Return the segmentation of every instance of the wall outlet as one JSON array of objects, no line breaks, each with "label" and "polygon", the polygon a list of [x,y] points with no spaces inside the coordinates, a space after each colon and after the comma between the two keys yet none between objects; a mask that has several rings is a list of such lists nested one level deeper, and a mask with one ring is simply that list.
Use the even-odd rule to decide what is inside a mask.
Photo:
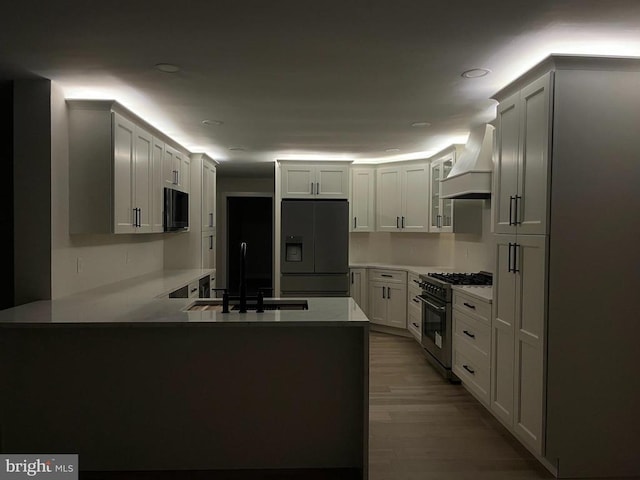
[{"label": "wall outlet", "polygon": [[78,274],[83,272],[84,270],[84,259],[81,257],[77,257],[77,272]]}]

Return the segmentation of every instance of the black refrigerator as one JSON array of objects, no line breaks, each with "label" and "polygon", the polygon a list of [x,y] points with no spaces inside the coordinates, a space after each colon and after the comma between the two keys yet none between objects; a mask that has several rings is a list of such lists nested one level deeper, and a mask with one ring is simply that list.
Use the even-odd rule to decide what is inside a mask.
[{"label": "black refrigerator", "polygon": [[348,200],[282,200],[281,205],[281,293],[283,297],[336,296],[349,296],[348,258],[349,226]]}]

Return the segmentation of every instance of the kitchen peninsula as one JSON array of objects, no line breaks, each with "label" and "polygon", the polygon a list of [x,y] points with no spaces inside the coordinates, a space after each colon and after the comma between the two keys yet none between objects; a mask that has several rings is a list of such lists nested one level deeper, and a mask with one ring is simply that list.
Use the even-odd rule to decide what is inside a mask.
[{"label": "kitchen peninsula", "polygon": [[368,320],[351,298],[309,298],[309,310],[281,310],[242,314],[187,310],[195,298],[168,298],[168,293],[209,273],[204,269],[148,275],[57,300],[36,302],[0,312],[0,374],[3,379],[3,394],[0,400],[0,437],[2,452],[78,452],[82,471],[173,470],[334,470],[348,478],[367,478],[368,452]]}]

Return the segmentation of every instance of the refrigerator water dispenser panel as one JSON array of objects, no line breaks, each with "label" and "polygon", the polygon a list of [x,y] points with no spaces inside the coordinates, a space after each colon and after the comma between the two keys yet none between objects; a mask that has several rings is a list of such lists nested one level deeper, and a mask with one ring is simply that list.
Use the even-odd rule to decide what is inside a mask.
[{"label": "refrigerator water dispenser panel", "polygon": [[285,260],[288,262],[302,262],[302,258],[303,242],[302,237],[296,236],[289,236],[286,238],[285,253]]}]

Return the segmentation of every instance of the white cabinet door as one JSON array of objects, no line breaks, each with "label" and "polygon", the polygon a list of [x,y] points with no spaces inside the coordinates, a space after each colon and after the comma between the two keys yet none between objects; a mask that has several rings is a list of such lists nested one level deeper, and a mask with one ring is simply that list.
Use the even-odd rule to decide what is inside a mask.
[{"label": "white cabinet door", "polygon": [[386,285],[387,290],[386,294],[387,306],[387,325],[397,328],[406,329],[407,325],[407,289],[406,284],[392,284],[390,283]]},{"label": "white cabinet door", "polygon": [[313,198],[315,195],[316,184],[315,175],[315,168],[310,165],[286,164],[281,165],[282,198]]},{"label": "white cabinet door", "polygon": [[517,194],[518,177],[520,121],[519,106],[520,94],[516,93],[499,104],[497,111],[497,118],[498,124],[496,142],[496,167],[494,171],[494,199],[493,203],[496,233],[517,233],[512,221],[515,207],[515,198]]},{"label": "white cabinet door", "polygon": [[401,201],[401,168],[397,167],[384,167],[377,170],[376,214],[376,227],[377,231],[399,231],[402,206]]},{"label": "white cabinet door", "polygon": [[206,269],[216,269],[216,260],[215,237],[212,232],[205,233],[204,232],[202,236],[202,241],[201,245],[202,251],[202,263],[201,268]]},{"label": "white cabinet door", "polygon": [[[449,233],[453,232],[453,208],[454,204],[452,199],[439,199],[441,204],[442,219],[440,228],[441,232]],[[442,160],[442,179],[446,179],[451,171],[455,162],[455,155],[451,154],[448,158]]]},{"label": "white cabinet door", "polygon": [[135,135],[134,155],[135,159],[134,180],[134,200],[133,204],[137,211],[136,229],[137,233],[150,233],[152,230],[152,212],[151,208],[152,202],[152,160],[153,138],[150,134],[136,126]]},{"label": "white cabinet door", "polygon": [[491,393],[490,398],[491,408],[495,415],[508,425],[513,425],[514,397],[514,336],[516,308],[516,276],[512,273],[513,257],[513,246],[516,242],[516,235],[495,235],[494,249],[496,261],[493,290],[493,312],[491,325],[492,335],[491,347],[492,351],[491,360]]},{"label": "white cabinet door", "polygon": [[315,167],[315,194],[317,198],[348,199],[349,183],[349,165],[336,163],[336,164],[319,165]]},{"label": "white cabinet door", "polygon": [[494,207],[495,233],[543,234],[547,232],[548,190],[552,97],[552,74],[548,73],[505,100],[498,107],[497,115],[498,123],[496,165],[494,173],[494,186],[495,198]]},{"label": "white cabinet door", "polygon": [[211,232],[215,231],[216,212],[215,211],[216,189],[216,168],[213,163],[205,159],[202,164],[202,231]]},{"label": "white cabinet door", "polygon": [[169,145],[165,145],[164,153],[163,168],[163,172],[164,186],[173,188],[178,184],[176,165],[178,161],[176,158],[179,154],[179,152]]},{"label": "white cabinet door", "polygon": [[418,164],[404,167],[403,166],[401,175],[402,209],[400,225],[401,231],[408,232],[427,232],[429,223],[429,166],[426,164]]},{"label": "white cabinet door", "polygon": [[441,161],[435,161],[431,163],[430,170],[430,197],[429,232],[440,232],[440,225],[442,217],[440,195],[440,182],[442,179],[443,166]]},{"label": "white cabinet door", "polygon": [[544,382],[545,295],[546,289],[546,237],[542,235],[518,235],[513,255],[515,284],[515,358],[514,381],[515,386],[514,397],[514,429],[517,436],[537,453],[542,453],[543,425]]},{"label": "white cabinet door", "polygon": [[368,318],[373,323],[387,325],[387,313],[386,284],[383,282],[369,282],[369,301]]},{"label": "white cabinet door", "polygon": [[188,155],[181,154],[178,158],[178,165],[177,169],[179,173],[178,176],[178,185],[184,192],[189,193],[190,191],[191,174],[190,169],[191,163],[190,159]]},{"label": "white cabinet door", "polygon": [[114,233],[135,233],[135,221],[136,213],[134,204],[134,181],[135,159],[134,149],[135,141],[135,125],[115,112],[113,118],[114,152],[113,174],[114,202]]},{"label": "white cabinet door", "polygon": [[518,175],[518,195],[516,205],[517,234],[545,234],[547,230],[547,218],[550,138],[551,92],[552,86],[550,72],[524,88],[520,94],[520,139]]},{"label": "white cabinet door", "polygon": [[152,148],[152,173],[151,196],[151,223],[153,232],[164,232],[164,227],[163,217],[164,199],[163,164],[164,156],[164,143],[160,140],[154,137]]},{"label": "white cabinet door", "polygon": [[371,232],[375,230],[374,221],[375,223],[375,170],[372,168],[353,168],[351,172],[352,183],[350,207],[351,209],[351,231],[356,232]]}]

